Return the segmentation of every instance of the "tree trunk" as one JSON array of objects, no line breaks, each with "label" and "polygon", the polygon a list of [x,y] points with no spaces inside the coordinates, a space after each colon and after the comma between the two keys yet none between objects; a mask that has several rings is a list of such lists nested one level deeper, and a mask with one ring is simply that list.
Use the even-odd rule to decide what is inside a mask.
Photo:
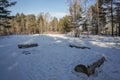
[{"label": "tree trunk", "polygon": [[119,31],[118,36],[120,36],[120,19],[119,22]]},{"label": "tree trunk", "polygon": [[111,0],[111,20],[112,32],[112,36],[114,36],[113,25],[113,0]]}]

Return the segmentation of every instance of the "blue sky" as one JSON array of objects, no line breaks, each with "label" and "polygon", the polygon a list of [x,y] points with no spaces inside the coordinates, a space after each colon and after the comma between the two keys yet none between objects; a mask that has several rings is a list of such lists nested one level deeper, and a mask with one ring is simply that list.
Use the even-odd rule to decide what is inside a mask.
[{"label": "blue sky", "polygon": [[[44,12],[45,13],[49,12],[51,16],[55,17],[60,18],[66,15],[66,14],[70,14],[69,13],[68,7],[67,0],[10,0],[13,1],[17,1],[17,3],[14,7],[13,5],[10,10],[12,11],[12,15],[15,15],[17,13],[23,13],[27,15],[28,14],[35,14],[36,16],[40,14],[38,13]],[[92,4],[96,1],[94,0],[90,0],[90,1],[86,3],[88,4]],[[81,4],[84,6],[85,6],[85,4]],[[85,0],[80,0],[83,1]]]},{"label": "blue sky", "polygon": [[50,16],[55,16],[59,18],[67,14],[68,14],[68,7],[66,1],[68,0],[10,0],[13,1],[17,1],[17,4],[16,5],[11,7],[11,10],[13,15],[17,13],[17,12],[27,14],[35,14],[36,16],[41,12],[47,13],[48,12],[52,15]]}]

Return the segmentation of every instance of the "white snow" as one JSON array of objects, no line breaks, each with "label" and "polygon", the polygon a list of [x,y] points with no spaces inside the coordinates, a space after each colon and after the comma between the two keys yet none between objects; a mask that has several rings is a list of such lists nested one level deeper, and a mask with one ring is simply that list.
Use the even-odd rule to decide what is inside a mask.
[{"label": "white snow", "polygon": [[[79,37],[81,38],[76,38],[63,34],[58,34],[54,35],[48,34],[44,34],[46,35],[19,35],[5,36],[1,36],[0,39],[0,80],[120,80],[120,48],[119,44],[120,42],[120,38],[105,37],[89,35],[91,36],[89,38],[85,37],[86,38]],[[106,59],[105,63],[99,68],[97,68],[95,74],[88,77],[85,74],[76,72],[74,71],[74,67],[79,64],[82,64],[87,65],[91,64],[97,60],[101,57],[104,56]],[[39,46],[37,47],[28,48],[24,49],[18,49],[17,45],[22,43],[38,43]],[[71,48],[70,49],[69,44],[74,44],[74,45],[90,47],[92,49],[83,49]],[[26,55],[24,53],[31,53]]]}]

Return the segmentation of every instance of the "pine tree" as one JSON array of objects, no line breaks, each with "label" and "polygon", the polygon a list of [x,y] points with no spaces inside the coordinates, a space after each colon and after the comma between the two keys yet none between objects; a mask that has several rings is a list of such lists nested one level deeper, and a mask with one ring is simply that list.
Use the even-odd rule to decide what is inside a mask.
[{"label": "pine tree", "polygon": [[24,33],[22,34],[26,33],[26,18],[25,20],[26,16],[22,13],[21,14],[21,33]]},{"label": "pine tree", "polygon": [[[79,31],[77,30],[79,26],[78,23],[79,18],[80,20],[81,14],[80,14],[82,10],[82,7],[80,3],[80,0],[68,0],[69,4],[69,10],[71,18],[71,23],[73,23],[74,27],[75,35],[77,35],[75,34],[79,35],[79,33],[75,31]],[[75,36],[75,37],[76,37],[77,36]]]},{"label": "pine tree", "polygon": [[58,30],[63,33],[70,32],[72,30],[73,26],[70,20],[70,16],[67,16],[63,17],[63,18],[59,20]]},{"label": "pine tree", "polygon": [[81,9],[80,0],[69,0],[69,10],[70,14],[72,17],[72,21],[76,21],[81,15],[80,16]]},{"label": "pine tree", "polygon": [[41,35],[44,31],[44,20],[43,13],[40,13],[37,18],[37,27],[40,35],[41,32]]},{"label": "pine tree", "polygon": [[34,14],[31,14],[27,16],[27,25],[28,29],[27,27],[28,31],[28,34],[34,34],[36,31],[36,18]]},{"label": "pine tree", "polygon": [[10,24],[9,19],[13,18],[12,17],[11,15],[10,17],[10,12],[12,12],[8,10],[8,7],[10,7],[16,4],[16,2],[11,2],[8,0],[0,0],[0,30],[3,26],[3,30],[5,28],[10,28]]},{"label": "pine tree", "polygon": [[51,22],[52,31],[57,32],[58,30],[58,20],[55,16]]},{"label": "pine tree", "polygon": [[115,0],[103,0],[104,5],[106,8],[106,13],[107,19],[107,23],[110,23],[111,21],[111,35],[114,36],[114,13],[113,15],[114,11],[113,2]]},{"label": "pine tree", "polygon": [[50,19],[50,15],[47,11],[47,13],[45,13],[44,18],[44,26],[45,30],[44,30],[46,33],[49,32],[49,25]]},{"label": "pine tree", "polygon": [[[114,11],[115,9],[115,14],[114,19],[115,17],[115,23],[117,24],[116,29],[116,36],[118,34],[119,37],[120,35],[120,1],[117,1],[113,3],[115,6]],[[118,30],[117,31],[117,29],[118,29]]]}]

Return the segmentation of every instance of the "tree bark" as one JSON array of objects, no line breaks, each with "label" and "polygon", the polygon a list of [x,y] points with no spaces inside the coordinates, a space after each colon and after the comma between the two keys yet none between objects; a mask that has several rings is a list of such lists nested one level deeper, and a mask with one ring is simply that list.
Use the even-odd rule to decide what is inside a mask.
[{"label": "tree bark", "polygon": [[114,36],[113,25],[113,0],[111,0],[111,20],[112,32],[112,36]]}]

